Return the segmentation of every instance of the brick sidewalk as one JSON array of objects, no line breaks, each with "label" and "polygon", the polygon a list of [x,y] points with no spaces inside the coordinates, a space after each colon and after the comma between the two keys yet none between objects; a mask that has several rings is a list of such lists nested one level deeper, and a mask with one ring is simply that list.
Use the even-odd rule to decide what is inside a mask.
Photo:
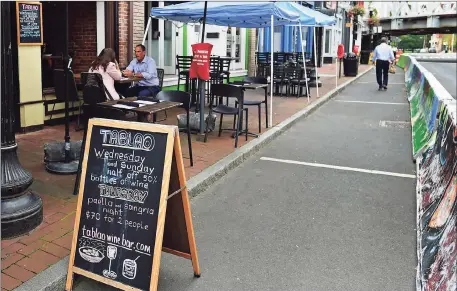
[{"label": "brick sidewalk", "polygon": [[[41,131],[15,136],[19,147],[18,154],[22,166],[33,173],[34,182],[31,188],[43,198],[44,218],[43,223],[29,234],[18,238],[2,241],[2,252],[1,256],[2,268],[2,290],[12,290],[65,257],[69,255],[76,208],[76,196],[72,196],[75,180],[75,175],[64,176],[47,173],[43,163],[43,147],[45,143],[55,141],[64,141],[64,125],[47,127]],[[192,145],[194,156],[194,167],[190,167],[186,135],[181,133],[181,141],[187,178],[189,179],[234,151],[234,142],[229,131],[223,132],[221,137],[217,137],[217,130],[208,135],[208,143],[198,142],[193,135]],[[273,124],[276,125],[305,107],[316,99],[316,89],[311,87],[311,96],[309,104],[307,98],[283,97],[273,96]],[[319,88],[319,95],[323,96],[330,91],[335,88],[335,77],[325,77],[321,78],[323,86]],[[249,107],[249,131],[258,133],[257,107]],[[248,90],[246,94],[246,99],[263,99],[263,90],[252,91]],[[167,111],[168,119],[163,123],[176,124],[176,114],[181,112],[176,109]],[[335,64],[322,66],[318,71],[323,74],[335,74]],[[82,140],[82,131],[76,132],[72,123],[70,134],[72,141]],[[224,121],[223,128],[230,128],[234,119],[227,117]],[[262,110],[262,133],[266,132],[265,125],[265,114],[263,105]],[[352,77],[343,77],[337,81],[339,85],[347,81]],[[365,65],[360,65],[359,72],[365,72],[370,66]],[[240,136],[239,141],[239,148],[246,143],[245,138]],[[248,142],[254,138],[248,136]]]}]

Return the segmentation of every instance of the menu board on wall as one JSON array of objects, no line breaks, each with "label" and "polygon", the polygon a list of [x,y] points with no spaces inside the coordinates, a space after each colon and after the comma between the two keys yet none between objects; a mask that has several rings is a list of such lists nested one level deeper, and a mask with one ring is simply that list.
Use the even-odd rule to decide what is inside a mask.
[{"label": "menu board on wall", "polygon": [[[84,153],[74,234],[67,283],[67,290],[71,290],[71,273],[77,273],[124,290],[156,290],[162,247],[169,245],[171,250],[188,253],[190,259],[194,259],[191,249],[178,247],[185,236],[185,246],[195,245],[193,239],[193,229],[186,229],[183,236],[175,236],[179,241],[175,243],[166,241],[163,246],[165,214],[169,212],[168,201],[169,191],[183,194],[185,182],[171,168],[176,169],[176,147],[180,147],[178,134],[176,128],[171,126],[161,126],[142,123],[96,119],[89,122]],[[179,222],[171,222],[170,227],[177,229],[193,224],[183,217]],[[191,212],[181,201],[180,209],[172,208],[170,212]],[[181,195],[182,201],[188,201],[187,191],[185,197]],[[192,233],[192,241],[188,241],[187,233]]]},{"label": "menu board on wall", "polygon": [[17,25],[18,43],[20,45],[42,45],[43,43],[42,11],[42,4],[35,2],[16,2]]}]

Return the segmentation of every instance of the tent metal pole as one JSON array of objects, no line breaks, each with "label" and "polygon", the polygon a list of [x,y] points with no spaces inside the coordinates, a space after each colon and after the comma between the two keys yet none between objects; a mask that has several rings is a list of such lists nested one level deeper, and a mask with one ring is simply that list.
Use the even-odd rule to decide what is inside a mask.
[{"label": "tent metal pole", "polygon": [[299,28],[300,38],[302,53],[304,69],[305,76],[306,90],[308,101],[309,102],[310,100],[308,83],[307,76],[306,65],[306,61],[305,57],[303,41],[302,36],[303,36],[302,31],[302,26],[300,22],[299,24]]},{"label": "tent metal pole", "polygon": [[275,16],[271,15],[271,21],[270,44],[271,57],[270,60],[270,86],[271,84],[270,93],[270,98],[269,123],[271,127],[273,126],[272,119],[272,112],[273,92],[273,58],[274,48],[273,50],[274,42],[274,17]]},{"label": "tent metal pole", "polygon": [[316,38],[317,38],[316,33],[316,27],[313,27],[314,31],[314,35],[313,39],[314,43],[314,53],[315,68],[316,78],[316,83],[317,97],[319,97],[318,80],[317,63],[317,55]]},{"label": "tent metal pole", "polygon": [[[200,107],[199,113],[200,115],[200,127],[199,134],[204,136],[206,129],[204,131],[205,121],[205,117],[204,119],[205,113],[205,81],[200,79],[199,78],[198,84],[200,95],[199,99]],[[204,43],[205,35],[205,31],[207,12],[207,1],[205,1],[204,8],[204,12],[201,32],[202,30],[201,39],[201,43]]]},{"label": "tent metal pole", "polygon": [[[259,28],[260,29],[256,30],[258,35],[257,36],[257,53],[261,52],[260,51],[260,39],[261,31],[263,31]],[[257,76],[257,70],[258,66],[257,59],[254,55],[255,59],[254,76]]]},{"label": "tent metal pole", "polygon": [[151,17],[149,17],[148,20],[147,26],[145,30],[142,42],[142,45],[146,44],[145,43],[146,38],[149,31],[149,29],[151,22]]}]

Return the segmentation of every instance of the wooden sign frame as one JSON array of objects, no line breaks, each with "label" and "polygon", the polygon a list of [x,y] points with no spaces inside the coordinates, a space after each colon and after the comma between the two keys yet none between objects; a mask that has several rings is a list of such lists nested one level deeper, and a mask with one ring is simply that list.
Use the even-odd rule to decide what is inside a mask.
[{"label": "wooden sign frame", "polygon": [[[117,288],[122,290],[137,291],[143,290],[104,277],[74,266],[83,199],[86,175],[86,171],[91,143],[92,130],[94,126],[104,126],[118,129],[135,130],[139,130],[154,133],[163,133],[167,134],[167,138],[162,181],[155,240],[152,269],[151,274],[150,287],[149,291],[157,291],[161,257],[162,250],[169,253],[191,260],[195,277],[200,277],[200,269],[198,259],[187,187],[178,128],[174,126],[159,125],[155,124],[101,119],[89,119],[85,141],[81,175],[74,229],[65,290],[71,291],[73,286],[73,275],[78,274]],[[175,229],[184,229],[188,236],[179,233],[174,235],[176,240],[181,241],[176,245],[185,245],[184,251],[182,248],[177,249],[172,247],[163,247],[164,230],[170,230]],[[165,224],[167,210],[168,206],[168,199],[173,202],[174,207],[168,210],[172,212],[176,211],[179,221],[171,220],[169,224]],[[170,189],[169,185],[179,185],[178,190]],[[176,203],[180,197],[183,203]]]},{"label": "wooden sign frame", "polygon": [[[17,36],[17,44],[23,46],[39,46],[43,45],[44,41],[43,30],[43,16],[42,3],[38,2],[34,2],[16,1],[16,16]],[[28,4],[39,5],[40,7],[40,28],[41,42],[37,43],[22,43],[20,40],[20,31],[19,12],[19,4]]]}]

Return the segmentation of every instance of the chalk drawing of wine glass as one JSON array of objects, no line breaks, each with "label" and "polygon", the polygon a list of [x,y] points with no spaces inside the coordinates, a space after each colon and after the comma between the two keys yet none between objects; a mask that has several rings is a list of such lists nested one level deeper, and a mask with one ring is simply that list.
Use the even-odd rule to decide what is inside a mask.
[{"label": "chalk drawing of wine glass", "polygon": [[126,278],[129,279],[133,279],[136,277],[137,269],[137,265],[136,260],[140,257],[138,256],[135,260],[127,259],[124,260],[123,265],[122,275]]},{"label": "chalk drawing of wine glass", "polygon": [[114,271],[111,271],[111,262],[116,258],[117,254],[117,248],[118,247],[109,245],[108,247],[107,245],[107,256],[110,260],[109,265],[109,270],[103,270],[103,275],[108,278],[113,279],[114,279],[118,276],[117,275]]}]

